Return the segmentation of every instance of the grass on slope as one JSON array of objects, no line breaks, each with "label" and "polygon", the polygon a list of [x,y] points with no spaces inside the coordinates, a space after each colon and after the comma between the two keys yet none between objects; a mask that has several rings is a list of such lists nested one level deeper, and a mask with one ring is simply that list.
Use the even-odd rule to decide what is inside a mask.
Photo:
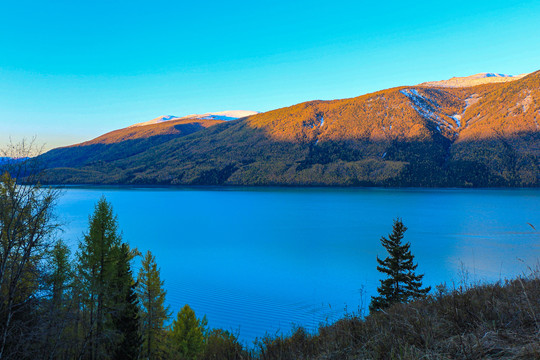
[{"label": "grass on slope", "polygon": [[533,276],[518,278],[514,280],[465,288],[461,287],[450,290],[444,286],[438,286],[436,293],[421,301],[393,306],[388,311],[372,314],[364,318],[352,316],[340,320],[334,324],[320,327],[318,334],[312,335],[300,327],[289,336],[267,337],[259,342],[259,359],[266,360],[334,359],[338,360],[357,359],[400,359],[404,360],[423,359],[521,359],[525,360],[540,359],[540,280],[538,272]]}]

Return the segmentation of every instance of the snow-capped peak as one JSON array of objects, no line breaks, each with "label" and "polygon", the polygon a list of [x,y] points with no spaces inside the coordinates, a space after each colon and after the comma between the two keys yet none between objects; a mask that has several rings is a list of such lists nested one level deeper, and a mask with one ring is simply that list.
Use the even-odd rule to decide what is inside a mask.
[{"label": "snow-capped peak", "polygon": [[232,118],[240,118],[249,116],[259,113],[254,111],[240,110],[226,110],[228,111],[214,112],[201,115],[204,116],[222,116]]},{"label": "snow-capped peak", "polygon": [[514,81],[522,78],[528,74],[513,75],[509,75],[497,73],[480,73],[464,77],[454,77],[450,79],[446,80],[426,82],[418,85],[423,86],[450,87],[467,87],[490,83],[501,83],[505,82]]},{"label": "snow-capped peak", "polygon": [[479,73],[481,74],[476,74],[470,77],[475,78],[479,78],[496,77],[515,77],[512,75],[501,74],[495,73]]},{"label": "snow-capped peak", "polygon": [[153,119],[157,121],[158,122],[171,120],[179,118],[173,115],[164,115],[155,119]]},{"label": "snow-capped peak", "polygon": [[164,115],[148,121],[135,124],[129,127],[134,127],[150,125],[173,120],[193,119],[216,120],[223,120],[227,121],[249,116],[259,113],[255,111],[239,110],[227,110],[229,111],[211,112],[203,114],[195,114],[179,117],[172,115]]}]

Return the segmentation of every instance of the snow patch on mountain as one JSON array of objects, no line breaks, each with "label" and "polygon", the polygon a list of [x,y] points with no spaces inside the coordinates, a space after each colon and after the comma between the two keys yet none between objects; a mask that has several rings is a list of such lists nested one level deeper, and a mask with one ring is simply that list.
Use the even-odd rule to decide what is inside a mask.
[{"label": "snow patch on mountain", "polygon": [[227,110],[229,111],[214,112],[203,114],[200,116],[215,117],[213,118],[222,117],[227,118],[236,119],[253,115],[257,114],[259,113],[255,111],[241,110]]},{"label": "snow patch on mountain", "polygon": [[433,121],[437,124],[436,128],[440,133],[441,129],[440,126],[442,126],[452,130],[454,129],[453,125],[449,123],[443,118],[438,115],[434,112],[435,109],[431,106],[438,107],[438,105],[418,92],[416,89],[405,89],[400,91],[401,93],[408,97],[411,102],[411,106],[423,117]]},{"label": "snow patch on mountain", "polygon": [[172,115],[164,115],[148,121],[139,123],[129,126],[130,127],[136,127],[156,124],[168,121],[175,120],[186,120],[190,119],[211,120],[221,120],[228,121],[257,114],[259,113],[255,111],[241,110],[227,110],[229,111],[211,112],[203,114],[193,114],[181,117],[176,116]]},{"label": "snow patch on mountain", "polygon": [[426,98],[419,93],[416,89],[406,89],[404,90],[400,90],[401,93],[408,97],[413,104],[413,108],[424,117],[435,120],[440,117],[434,113],[432,108]]},{"label": "snow patch on mountain", "polygon": [[529,92],[529,94],[518,104],[522,106],[522,109],[523,113],[526,113],[531,105],[533,104],[533,99]]},{"label": "snow patch on mountain", "polygon": [[458,128],[461,127],[461,122],[462,116],[458,114],[454,114],[456,115],[452,115],[451,117],[456,123]]},{"label": "snow patch on mountain", "polygon": [[478,94],[472,94],[471,96],[466,99],[465,100],[466,105],[464,111],[465,112],[468,108],[468,107],[477,103],[481,98]]},{"label": "snow patch on mountain", "polygon": [[529,74],[509,75],[497,73],[480,73],[474,75],[463,77],[454,77],[450,79],[446,80],[426,82],[419,84],[419,86],[446,87],[469,87],[483,84],[494,83],[501,83],[513,81],[518,80]]},{"label": "snow patch on mountain", "polygon": [[131,126],[142,126],[146,125],[155,124],[167,121],[173,120],[180,119],[179,117],[172,115],[163,115],[146,122],[141,123],[133,125]]},{"label": "snow patch on mountain", "polygon": [[320,117],[317,117],[316,120],[311,120],[307,122],[306,121],[303,125],[310,128],[310,129],[314,129],[317,127],[321,128],[324,124],[324,115],[320,115]]}]

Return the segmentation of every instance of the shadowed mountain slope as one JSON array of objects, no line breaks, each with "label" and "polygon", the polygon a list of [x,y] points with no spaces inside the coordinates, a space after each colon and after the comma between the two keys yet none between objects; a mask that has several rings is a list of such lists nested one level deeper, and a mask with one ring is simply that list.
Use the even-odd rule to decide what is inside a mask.
[{"label": "shadowed mountain slope", "polygon": [[[349,99],[329,101],[311,101],[233,121],[218,123],[184,136],[164,132],[132,144],[129,139],[115,143],[123,148],[123,155],[91,147],[97,144],[84,143],[74,147],[53,150],[41,156],[48,168],[48,181],[54,183],[184,184],[211,185],[330,185],[427,186],[539,186],[540,134],[538,124],[540,116],[540,72],[535,72],[521,79],[510,82],[458,88],[423,86],[399,87]],[[60,150],[64,151],[60,156],[52,156]]]}]

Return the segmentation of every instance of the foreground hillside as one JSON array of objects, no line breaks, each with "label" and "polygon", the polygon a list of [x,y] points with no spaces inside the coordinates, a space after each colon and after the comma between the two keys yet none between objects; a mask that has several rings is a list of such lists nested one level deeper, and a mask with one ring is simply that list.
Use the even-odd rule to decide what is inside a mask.
[{"label": "foreground hillside", "polygon": [[[218,121],[196,124],[196,131],[173,129],[168,122],[140,127],[151,133],[133,139],[127,136],[116,142],[85,143],[67,148],[54,149],[40,157],[48,170],[47,181],[51,183],[229,185],[449,186],[538,186],[540,182],[539,160],[540,152],[540,71],[510,82],[456,88],[429,86],[399,87],[349,99],[329,101],[312,101],[231,121]],[[137,128],[126,128],[118,132],[138,132]]]},{"label": "foreground hillside", "polygon": [[333,359],[339,360],[356,359],[441,359],[540,359],[540,279],[536,276],[528,279],[521,278],[501,284],[479,285],[466,289],[460,288],[450,291],[441,286],[436,293],[425,300],[409,304],[399,304],[384,312],[369,315],[364,319],[354,316],[343,319],[331,325],[321,327],[316,335],[310,335],[300,328],[288,337],[266,338],[260,342],[260,360]]}]

